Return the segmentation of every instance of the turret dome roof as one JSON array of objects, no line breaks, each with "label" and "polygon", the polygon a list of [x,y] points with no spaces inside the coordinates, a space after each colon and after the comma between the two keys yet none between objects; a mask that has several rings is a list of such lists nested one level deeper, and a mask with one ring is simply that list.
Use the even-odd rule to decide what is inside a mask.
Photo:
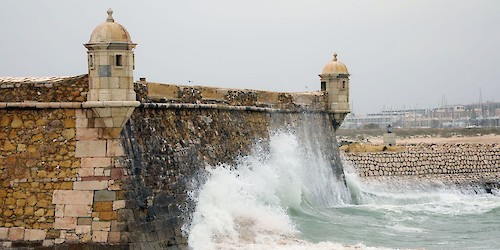
[{"label": "turret dome roof", "polygon": [[334,55],[333,60],[325,65],[323,69],[322,74],[349,74],[348,71],[348,70],[345,64],[337,60],[337,55],[335,52]]},{"label": "turret dome roof", "polygon": [[115,22],[112,16],[113,12],[110,8],[107,12],[108,16],[106,22],[102,23],[95,28],[90,37],[89,44],[104,43],[132,43],[130,36],[127,30],[120,24]]}]

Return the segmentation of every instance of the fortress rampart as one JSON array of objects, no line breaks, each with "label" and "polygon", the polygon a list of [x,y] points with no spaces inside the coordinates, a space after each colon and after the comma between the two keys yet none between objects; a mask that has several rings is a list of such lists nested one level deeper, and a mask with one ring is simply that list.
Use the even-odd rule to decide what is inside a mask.
[{"label": "fortress rampart", "polygon": [[344,153],[344,157],[348,163],[355,167],[361,177],[366,178],[407,177],[411,177],[432,179],[440,181],[446,184],[459,184],[457,185],[497,183],[500,178],[500,145],[496,144],[445,144],[441,145],[431,144],[419,144],[421,145],[407,146],[405,151],[399,152],[366,152]]},{"label": "fortress rampart", "polygon": [[29,248],[86,245],[93,249],[130,249],[163,249],[169,247],[186,248],[186,235],[181,228],[188,223],[194,207],[193,199],[190,195],[203,180],[203,175],[199,175],[206,167],[233,163],[241,156],[248,155],[254,143],[260,140],[265,148],[270,133],[277,129],[292,129],[304,135],[313,130],[322,136],[314,140],[326,141],[324,149],[333,164],[340,161],[336,147],[335,131],[349,112],[349,74],[345,65],[337,60],[337,54],[323,69],[318,86],[321,91],[302,93],[288,93],[151,83],[142,78],[136,83],[133,79],[135,45],[125,27],[115,22],[110,8],[106,21],[97,26],[84,46],[87,50],[88,74],[71,77],[0,77],[0,217],[0,247]]},{"label": "fortress rampart", "polygon": [[[0,202],[0,239],[3,247],[34,247],[81,244],[91,244],[95,247],[136,248],[140,249],[186,245],[186,237],[181,231],[194,207],[188,192],[196,190],[196,175],[209,165],[230,164],[239,156],[248,154],[256,140],[267,140],[271,131],[280,128],[290,128],[306,120],[315,124],[315,128],[335,139],[335,124],[340,124],[345,114],[326,110],[326,92],[288,93],[170,85],[138,81],[133,85],[140,103],[118,136],[112,136],[103,121],[87,102],[88,92],[87,75],[73,77],[45,78],[0,78],[0,175],[1,179]],[[101,103],[101,107],[122,107],[119,101]]]}]

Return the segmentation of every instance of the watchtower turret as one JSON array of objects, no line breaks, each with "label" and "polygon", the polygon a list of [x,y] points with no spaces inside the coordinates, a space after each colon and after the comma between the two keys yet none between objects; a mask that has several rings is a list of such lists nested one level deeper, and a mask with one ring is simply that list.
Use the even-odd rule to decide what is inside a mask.
[{"label": "watchtower turret", "polygon": [[328,109],[335,111],[348,113],[350,112],[349,99],[349,73],[346,66],[342,62],[338,61],[336,52],[334,53],[333,60],[325,65],[321,74],[319,75],[321,79],[321,91],[328,91]]},{"label": "watchtower turret", "polygon": [[133,111],[139,104],[136,100],[136,94],[134,90],[133,78],[134,62],[134,49],[136,44],[132,42],[128,31],[121,25],[115,22],[113,16],[113,12],[110,8],[107,12],[108,16],[105,22],[97,26],[92,33],[89,42],[84,45],[88,50],[89,93],[84,107],[92,108],[96,114],[103,122],[109,133],[114,137],[118,136],[123,126],[130,117]]}]

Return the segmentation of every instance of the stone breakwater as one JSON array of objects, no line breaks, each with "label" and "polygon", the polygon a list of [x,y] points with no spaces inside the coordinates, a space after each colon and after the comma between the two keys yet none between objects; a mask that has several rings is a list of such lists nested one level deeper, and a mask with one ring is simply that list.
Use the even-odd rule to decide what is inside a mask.
[{"label": "stone breakwater", "polygon": [[362,178],[374,178],[385,179],[388,177],[414,177],[418,179],[427,179],[438,180],[448,184],[476,184],[495,183],[500,180],[500,145],[496,144],[445,144],[441,145],[431,144],[407,145],[406,150],[401,152],[367,152],[343,153],[344,159],[356,169]]}]

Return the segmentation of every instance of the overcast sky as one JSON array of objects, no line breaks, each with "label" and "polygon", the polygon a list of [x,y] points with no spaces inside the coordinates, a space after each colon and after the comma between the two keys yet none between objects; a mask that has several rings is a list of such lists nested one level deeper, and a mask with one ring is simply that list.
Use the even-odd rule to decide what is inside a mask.
[{"label": "overcast sky", "polygon": [[126,27],[137,45],[135,79],[145,77],[150,81],[188,85],[200,85],[293,92],[318,90],[320,86],[318,74],[336,51],[340,60],[346,64],[351,74],[351,98],[356,113],[368,113],[386,109],[435,107],[441,104],[444,95],[449,105],[478,102],[481,88],[483,101],[500,101],[500,0],[457,1],[429,0],[342,1],[326,0],[263,0],[241,1],[236,0],[116,1],[91,0],[83,1],[31,1],[17,0],[0,2],[0,76],[55,76],[83,74],[87,72],[86,50],[82,44],[87,42],[94,27],[105,21],[107,8],[113,8],[115,20]]}]

